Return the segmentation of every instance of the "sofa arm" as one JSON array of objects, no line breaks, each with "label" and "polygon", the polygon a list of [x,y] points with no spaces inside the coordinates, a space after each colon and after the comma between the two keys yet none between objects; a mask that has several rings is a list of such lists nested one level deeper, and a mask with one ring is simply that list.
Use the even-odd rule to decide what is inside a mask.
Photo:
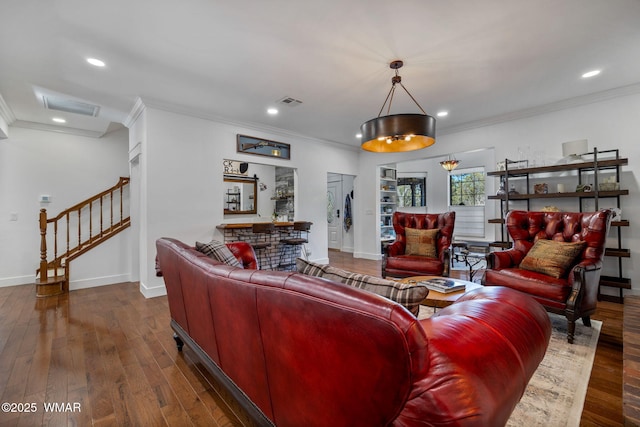
[{"label": "sofa arm", "polygon": [[601,261],[584,260],[572,268],[569,277],[572,288],[571,293],[567,301],[567,309],[572,310],[576,309],[576,304],[580,304],[580,312],[587,312],[596,309],[602,265]]},{"label": "sofa arm", "polygon": [[440,258],[443,264],[443,271],[442,276],[447,277],[449,277],[450,273],[451,261],[451,253],[450,249],[446,248],[440,255]]},{"label": "sofa arm", "polygon": [[514,249],[509,250],[492,252],[486,255],[487,269],[491,269],[496,270],[518,266],[524,257],[522,252]]},{"label": "sofa arm", "polygon": [[[514,408],[522,396],[531,377],[544,357],[551,334],[550,318],[542,306],[529,296],[505,287],[488,287],[467,293],[455,303],[421,322],[429,341],[429,368],[423,377],[417,379],[405,408],[392,425],[397,426],[460,425],[505,425]],[[429,414],[429,420],[420,419],[420,414]]]},{"label": "sofa arm", "polygon": [[389,257],[393,257],[404,254],[405,250],[404,244],[399,241],[396,241],[386,247],[385,255]]},{"label": "sofa arm", "polygon": [[230,242],[225,243],[227,246],[242,265],[244,269],[251,269],[253,270],[258,269],[257,258],[255,252],[253,248],[249,243],[240,241]]}]

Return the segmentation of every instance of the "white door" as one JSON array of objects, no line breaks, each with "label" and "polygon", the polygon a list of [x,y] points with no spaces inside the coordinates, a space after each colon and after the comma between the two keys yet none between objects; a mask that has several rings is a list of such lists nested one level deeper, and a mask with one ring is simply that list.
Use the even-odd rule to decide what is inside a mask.
[{"label": "white door", "polygon": [[341,210],[342,208],[342,185],[341,181],[330,181],[327,185],[327,211],[328,233],[328,248],[331,249],[342,250],[342,221],[341,217],[343,213]]}]

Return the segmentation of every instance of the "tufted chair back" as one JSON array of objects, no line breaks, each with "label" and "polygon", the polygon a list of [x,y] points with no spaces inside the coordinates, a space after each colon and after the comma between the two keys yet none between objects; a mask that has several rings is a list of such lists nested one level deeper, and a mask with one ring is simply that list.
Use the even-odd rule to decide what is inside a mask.
[{"label": "tufted chair back", "polygon": [[437,245],[437,253],[439,258],[444,262],[444,254],[451,244],[453,234],[455,219],[455,211],[450,212],[429,214],[417,213],[395,212],[393,216],[393,225],[396,236],[396,241],[402,245],[402,253],[404,253],[404,249],[406,245],[406,239],[405,228],[426,229],[439,229]]},{"label": "tufted chair back", "polygon": [[574,242],[585,241],[587,245],[578,260],[587,260],[595,262],[601,262],[604,254],[606,237],[609,229],[611,218],[611,210],[601,210],[597,212],[535,212],[529,211],[513,210],[508,213],[506,222],[508,231],[514,243],[514,249],[523,257],[515,261],[519,264],[537,240],[542,239],[566,242]]}]

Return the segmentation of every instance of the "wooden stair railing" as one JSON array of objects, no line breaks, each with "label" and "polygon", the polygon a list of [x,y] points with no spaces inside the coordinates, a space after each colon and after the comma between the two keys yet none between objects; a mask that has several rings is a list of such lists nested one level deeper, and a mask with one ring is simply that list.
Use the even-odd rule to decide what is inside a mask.
[{"label": "wooden stair railing", "polygon": [[[46,209],[40,209],[39,222],[41,239],[40,250],[40,265],[36,272],[36,296],[41,297],[58,295],[69,291],[69,262],[76,258],[122,231],[130,226],[130,216],[128,210],[128,205],[124,202],[130,200],[128,192],[130,177],[121,177],[116,185],[65,210],[53,218],[47,218]],[[53,246],[53,259],[49,260],[47,252],[48,243]],[[47,235],[48,224],[53,224],[53,235]]]}]

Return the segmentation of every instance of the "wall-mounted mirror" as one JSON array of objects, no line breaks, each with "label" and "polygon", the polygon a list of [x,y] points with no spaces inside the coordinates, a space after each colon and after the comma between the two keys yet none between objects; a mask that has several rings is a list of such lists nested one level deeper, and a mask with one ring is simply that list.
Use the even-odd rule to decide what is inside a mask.
[{"label": "wall-mounted mirror", "polygon": [[257,214],[257,179],[253,178],[247,178],[245,179],[236,177],[224,176],[225,191],[223,195],[224,199],[224,214]]}]

